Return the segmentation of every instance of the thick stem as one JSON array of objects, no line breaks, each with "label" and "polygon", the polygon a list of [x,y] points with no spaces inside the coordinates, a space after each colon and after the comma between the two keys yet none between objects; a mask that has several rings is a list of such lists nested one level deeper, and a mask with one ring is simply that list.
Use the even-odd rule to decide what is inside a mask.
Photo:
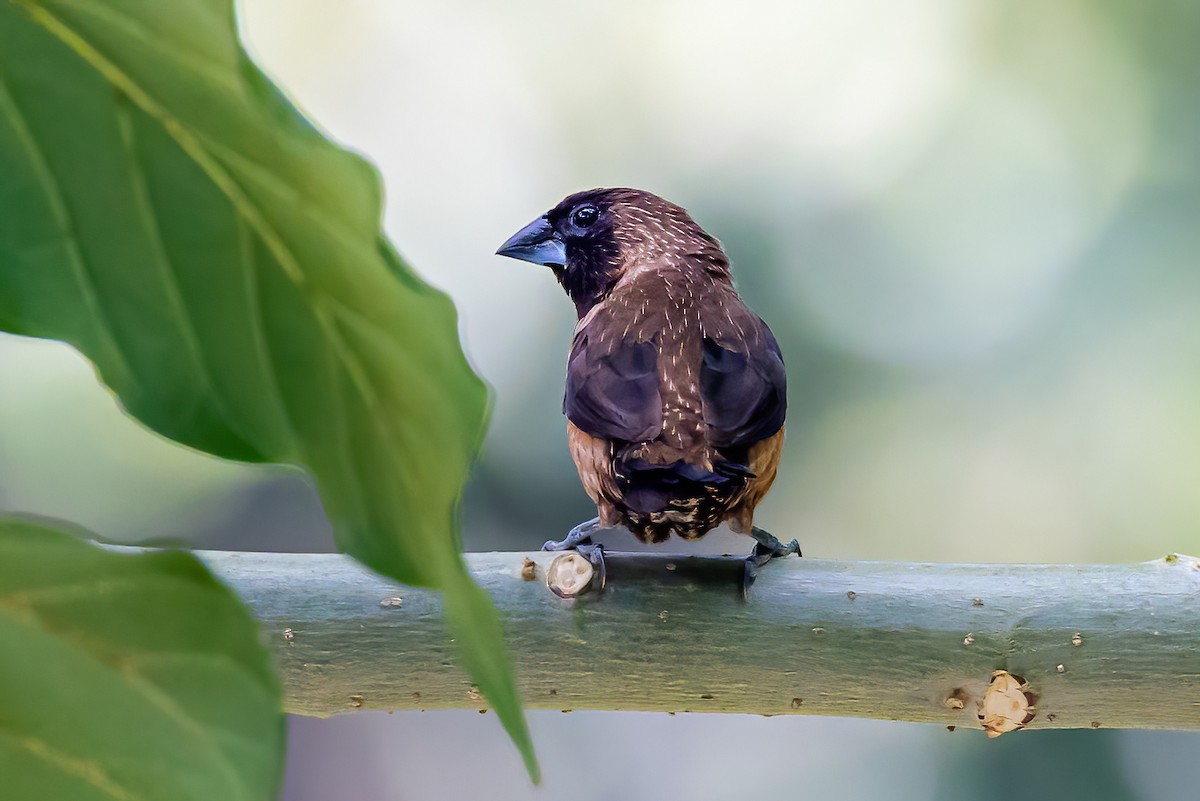
[{"label": "thick stem", "polygon": [[[1037,705],[1030,727],[1200,728],[1200,561],[1183,555],[1135,565],[970,565],[849,562],[789,557],[763,567],[747,601],[740,601],[741,559],[608,553],[608,589],[572,600],[560,600],[544,583],[550,553],[480,553],[467,556],[469,567],[502,610],[524,700],[530,708],[736,712],[766,714],[802,713],[907,720],[978,726],[978,706],[996,669],[1024,678]],[[343,556],[204,552],[201,557],[243,597],[262,621],[282,670],[289,712],[324,716],[357,708],[398,709],[484,706],[455,664],[435,592],[395,586]]]}]

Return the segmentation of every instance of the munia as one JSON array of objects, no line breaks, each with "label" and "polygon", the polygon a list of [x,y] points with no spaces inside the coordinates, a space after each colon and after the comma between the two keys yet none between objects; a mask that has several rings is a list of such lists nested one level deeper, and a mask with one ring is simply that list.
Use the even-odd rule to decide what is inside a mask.
[{"label": "munia", "polygon": [[754,510],[774,481],[783,443],[786,406],[786,374],[780,349],[769,327],[745,306],[732,285],[729,262],[719,242],[703,230],[683,208],[645,191],[623,189],[596,189],[572,195],[504,242],[497,254],[548,266],[575,305],[578,316],[568,361],[564,402],[569,446],[585,490],[597,507],[598,517],[574,528],[563,541],[545,543],[548,550],[576,548],[603,571],[603,551],[590,538],[600,529],[623,525],[645,543],[662,543],[673,533],[686,540],[698,539],[722,523],[756,540],[744,570],[743,588],[748,587],[757,568],[774,557],[800,552],[796,540],[786,545],[753,524]]}]

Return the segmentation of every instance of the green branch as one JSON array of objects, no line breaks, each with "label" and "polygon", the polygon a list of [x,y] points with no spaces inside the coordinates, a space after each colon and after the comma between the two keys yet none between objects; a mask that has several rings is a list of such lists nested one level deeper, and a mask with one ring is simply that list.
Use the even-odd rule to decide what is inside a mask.
[{"label": "green branch", "polygon": [[[609,554],[607,589],[572,600],[556,598],[543,581],[552,553],[469,554],[469,567],[503,612],[524,702],[529,708],[733,712],[770,715],[798,713],[907,720],[979,727],[981,705],[990,685],[999,703],[1014,698],[1014,723],[1027,717],[1030,728],[1200,728],[1200,561],[1180,555],[1134,565],[970,565],[844,562],[805,558],[779,560],[763,569],[747,601],[739,599],[740,559]],[[282,670],[288,711],[322,716],[355,709],[483,708],[485,703],[454,663],[435,592],[397,587],[342,556],[208,552],[200,556],[247,601],[264,626]]]}]

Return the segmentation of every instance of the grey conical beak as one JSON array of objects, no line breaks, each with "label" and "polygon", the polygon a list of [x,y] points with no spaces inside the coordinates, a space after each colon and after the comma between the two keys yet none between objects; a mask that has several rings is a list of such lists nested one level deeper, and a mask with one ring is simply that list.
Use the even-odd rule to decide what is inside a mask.
[{"label": "grey conical beak", "polygon": [[540,217],[523,228],[511,237],[496,251],[497,255],[505,256],[545,266],[566,266],[566,253],[565,244],[545,217]]}]

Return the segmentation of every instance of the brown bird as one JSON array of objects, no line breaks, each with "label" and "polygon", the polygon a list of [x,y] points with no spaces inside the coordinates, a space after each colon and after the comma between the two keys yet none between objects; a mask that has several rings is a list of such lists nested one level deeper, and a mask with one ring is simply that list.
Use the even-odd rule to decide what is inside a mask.
[{"label": "brown bird", "polygon": [[648,192],[624,188],[592,190],[571,195],[506,241],[496,253],[549,267],[574,303],[578,316],[568,360],[564,406],[570,450],[585,490],[597,506],[598,517],[574,528],[562,542],[546,542],[545,550],[577,549],[595,564],[603,582],[603,550],[590,539],[600,529],[623,525],[645,543],[662,543],[673,533],[686,540],[698,539],[723,522],[757,541],[746,563],[743,587],[748,587],[758,568],[774,557],[800,552],[796,540],[786,545],[752,523],[755,509],[774,481],[783,443],[786,406],[786,375],[780,349],[768,326],[745,306],[733,286],[728,260],[719,242],[703,230],[683,208]]}]

